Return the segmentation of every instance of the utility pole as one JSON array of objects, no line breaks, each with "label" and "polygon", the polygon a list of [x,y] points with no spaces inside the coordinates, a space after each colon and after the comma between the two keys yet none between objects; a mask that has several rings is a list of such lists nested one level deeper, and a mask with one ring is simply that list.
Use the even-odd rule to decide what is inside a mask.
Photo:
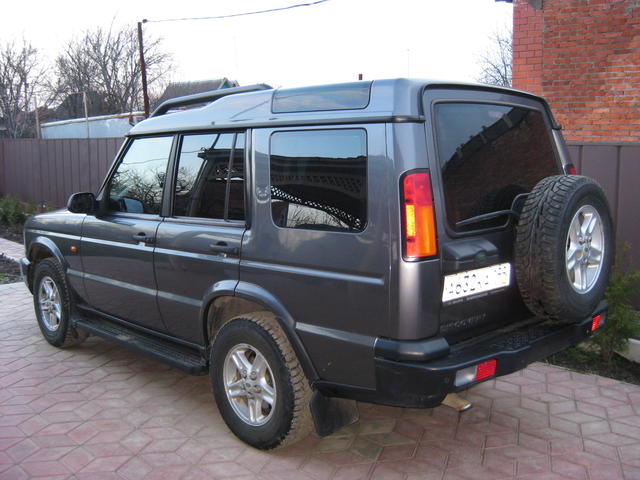
[{"label": "utility pole", "polygon": [[39,117],[38,104],[37,100],[37,96],[34,94],[35,114],[36,135],[36,138],[40,139],[41,137],[41,133]]},{"label": "utility pole", "polygon": [[90,130],[88,116],[87,96],[86,91],[83,91],[82,94],[83,104],[84,108],[85,120],[86,134],[86,138],[90,138]]},{"label": "utility pole", "polygon": [[142,24],[146,22],[146,18],[142,22],[137,23],[140,60],[141,75],[143,96],[144,108],[145,117],[148,117],[150,108],[149,105],[149,100],[147,87],[146,66],[144,56],[144,54]]}]

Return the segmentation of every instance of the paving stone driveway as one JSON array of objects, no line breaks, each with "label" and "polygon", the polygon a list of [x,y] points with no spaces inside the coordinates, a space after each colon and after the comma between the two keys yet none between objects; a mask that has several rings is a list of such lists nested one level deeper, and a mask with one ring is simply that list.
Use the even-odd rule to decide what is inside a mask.
[{"label": "paving stone driveway", "polygon": [[505,478],[556,479],[640,479],[640,388],[604,378],[577,374],[543,364],[534,364],[522,372],[480,385],[467,393],[475,408],[461,416],[445,407],[426,410],[398,409],[360,404],[361,422],[325,440],[312,437],[289,449],[266,454],[245,446],[228,431],[214,406],[207,377],[193,377],[93,337],[79,347],[63,351],[52,347],[42,340],[34,319],[31,297],[23,284],[0,285],[0,480],[36,478],[121,479],[293,479],[297,480],[354,479],[500,479]]}]

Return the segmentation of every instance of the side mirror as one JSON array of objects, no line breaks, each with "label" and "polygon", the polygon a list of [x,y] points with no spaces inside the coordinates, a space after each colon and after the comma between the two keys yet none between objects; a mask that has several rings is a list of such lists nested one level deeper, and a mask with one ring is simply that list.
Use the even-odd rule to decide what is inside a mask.
[{"label": "side mirror", "polygon": [[83,213],[87,214],[94,213],[97,209],[97,204],[96,199],[94,194],[90,192],[81,192],[79,193],[75,193],[70,196],[67,204],[67,208],[70,212],[75,213]]}]

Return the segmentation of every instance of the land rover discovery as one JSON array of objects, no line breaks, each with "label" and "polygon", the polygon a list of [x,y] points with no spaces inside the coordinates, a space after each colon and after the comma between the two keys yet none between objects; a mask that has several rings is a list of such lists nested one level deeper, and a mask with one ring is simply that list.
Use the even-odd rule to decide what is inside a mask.
[{"label": "land rover discovery", "polygon": [[398,79],[290,89],[272,89],[266,85],[232,88],[166,101],[146,120],[132,128],[98,192],[72,194],[65,209],[33,216],[25,226],[26,258],[21,261],[24,278],[33,295],[38,324],[46,340],[59,348],[71,347],[92,333],[160,359],[191,374],[210,374],[214,396],[224,420],[238,437],[257,448],[269,449],[299,440],[313,429],[323,436],[357,419],[355,400],[403,407],[434,407],[450,394],[516,370],[589,337],[606,320],[607,306],[602,300],[613,253],[612,222],[606,198],[596,181],[575,174],[558,126],[544,100],[529,93],[487,86]]}]

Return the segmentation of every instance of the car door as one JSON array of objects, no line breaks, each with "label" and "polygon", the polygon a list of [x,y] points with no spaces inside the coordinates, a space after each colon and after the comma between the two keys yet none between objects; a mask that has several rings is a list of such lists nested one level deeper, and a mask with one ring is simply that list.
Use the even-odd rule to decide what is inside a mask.
[{"label": "car door", "polygon": [[240,132],[184,134],[177,148],[176,162],[170,180],[173,194],[167,215],[158,228],[155,255],[155,272],[158,288],[158,307],[170,334],[185,340],[198,343],[203,342],[203,329],[200,315],[203,299],[208,291],[216,284],[227,281],[227,289],[233,291],[238,280],[240,247],[245,225],[245,134]]},{"label": "car door", "polygon": [[81,247],[84,280],[87,299],[91,307],[124,320],[158,331],[165,330],[156,302],[156,285],[153,267],[153,250],[160,217],[164,184],[174,136],[137,137],[130,141],[107,180],[99,197],[101,207],[96,215],[88,215],[83,224]]}]

